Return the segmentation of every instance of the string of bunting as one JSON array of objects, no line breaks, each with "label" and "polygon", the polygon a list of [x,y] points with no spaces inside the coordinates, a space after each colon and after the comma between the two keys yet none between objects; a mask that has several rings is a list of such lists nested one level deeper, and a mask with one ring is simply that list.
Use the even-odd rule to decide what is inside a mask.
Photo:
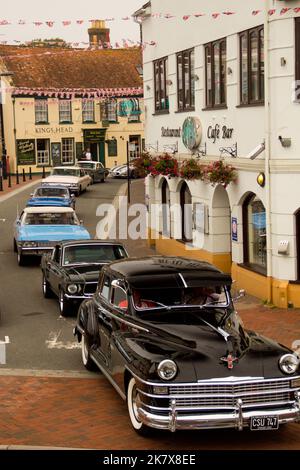
[{"label": "string of bunting", "polygon": [[[5,92],[14,96],[33,96],[66,99],[74,99],[77,97],[82,97],[91,100],[102,98],[125,97],[136,96],[143,96],[143,87],[111,88],[92,89],[78,88],[46,88],[48,89],[40,88],[18,87],[5,87]],[[21,104],[25,106],[25,103]]]},{"label": "string of bunting", "polygon": [[[57,24],[67,27],[73,25],[79,26],[98,21],[97,19],[93,19],[85,20],[81,19],[75,20],[65,20],[57,21],[53,20],[41,21],[28,21],[21,19],[15,22],[5,19],[0,19],[0,26],[17,25],[23,26],[26,25],[33,25],[37,27],[46,26],[52,29]],[[224,11],[218,12],[206,13],[202,12],[191,14],[187,14],[180,16],[169,13],[152,13],[151,17],[155,19],[165,19],[169,20],[174,19],[181,19],[184,21],[194,18],[210,17],[214,19],[217,19],[223,16],[230,16],[240,13],[236,11]],[[273,16],[276,14],[283,16],[289,12],[298,14],[300,11],[300,7],[283,7],[285,8],[270,9],[268,12],[269,16]],[[110,18],[105,18],[102,20],[106,22],[119,21],[129,21],[134,19],[130,15],[125,17],[117,18],[114,17]],[[259,10],[253,10],[250,12],[253,17],[263,13],[265,11],[261,9]]]},{"label": "string of bunting", "polygon": [[[122,41],[113,43],[109,42],[102,42],[96,47],[99,49],[123,49],[140,47],[144,48],[148,46],[155,46],[157,43],[154,41],[146,41],[142,42],[138,41],[134,41],[130,39],[122,39]],[[64,47],[64,46],[76,48],[80,48],[80,50],[90,50],[90,42],[66,42],[58,41],[52,40],[54,41],[46,41],[46,44],[51,47],[52,46]],[[13,41],[4,40],[0,41],[0,45],[21,45],[33,47],[40,48],[38,41],[35,44],[35,41],[27,41],[23,43],[19,40],[14,39]],[[10,43],[13,42],[13,44]]]}]

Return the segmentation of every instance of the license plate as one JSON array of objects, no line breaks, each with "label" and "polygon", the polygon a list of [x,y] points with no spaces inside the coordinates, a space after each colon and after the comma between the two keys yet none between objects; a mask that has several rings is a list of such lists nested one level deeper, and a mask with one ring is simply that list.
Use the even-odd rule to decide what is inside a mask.
[{"label": "license plate", "polygon": [[258,417],[251,417],[250,428],[252,431],[259,430],[275,430],[279,428],[279,424],[278,417],[276,416],[262,416]]}]

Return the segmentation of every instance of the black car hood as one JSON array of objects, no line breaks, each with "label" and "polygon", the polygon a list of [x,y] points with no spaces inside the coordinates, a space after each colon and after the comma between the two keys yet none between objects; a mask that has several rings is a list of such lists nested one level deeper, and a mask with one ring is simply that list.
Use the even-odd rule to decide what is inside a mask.
[{"label": "black car hood", "polygon": [[66,275],[72,282],[89,282],[98,281],[99,275],[100,272],[105,264],[104,262],[103,264],[95,265],[85,265],[65,267],[64,268]]},{"label": "black car hood", "polygon": [[[237,331],[228,331],[231,335],[228,341],[220,334],[207,325],[185,325],[162,324],[152,330],[151,334],[130,339],[130,349],[134,351],[134,343],[136,343],[138,355],[143,355],[141,349],[145,352],[144,359],[149,359],[151,353],[155,362],[170,356],[178,365],[179,372],[175,381],[205,380],[211,378],[224,378],[232,376],[241,377],[279,377],[283,376],[278,366],[278,361],[280,357],[290,351],[286,348],[253,332]],[[228,358],[230,354],[234,360],[232,369],[229,368]]]}]

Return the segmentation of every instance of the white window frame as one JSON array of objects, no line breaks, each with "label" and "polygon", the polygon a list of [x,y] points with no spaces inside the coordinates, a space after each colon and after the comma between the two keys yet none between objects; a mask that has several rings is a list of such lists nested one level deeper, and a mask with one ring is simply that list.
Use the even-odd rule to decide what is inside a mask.
[{"label": "white window frame", "polygon": [[63,164],[67,165],[71,163],[73,164],[74,162],[74,138],[63,138],[62,141],[62,164],[65,165]]},{"label": "white window frame", "polygon": [[36,98],[35,101],[35,120],[36,124],[43,123],[48,123],[48,99],[40,99]]},{"label": "white window frame", "polygon": [[95,113],[94,100],[92,99],[83,99],[82,102],[82,119],[84,123],[89,122],[95,122]]},{"label": "white window frame", "polygon": [[59,100],[59,122],[62,123],[68,123],[72,122],[72,111],[71,100],[65,100],[67,99],[63,100]]}]

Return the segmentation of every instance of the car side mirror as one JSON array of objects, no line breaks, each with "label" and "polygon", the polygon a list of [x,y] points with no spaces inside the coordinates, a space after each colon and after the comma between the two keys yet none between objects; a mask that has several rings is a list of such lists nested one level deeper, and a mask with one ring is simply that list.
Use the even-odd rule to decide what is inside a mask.
[{"label": "car side mirror", "polygon": [[76,197],[75,196],[75,194],[73,193],[69,196],[72,198]]},{"label": "car side mirror", "polygon": [[34,193],[30,193],[30,197],[33,197],[34,195]]}]

